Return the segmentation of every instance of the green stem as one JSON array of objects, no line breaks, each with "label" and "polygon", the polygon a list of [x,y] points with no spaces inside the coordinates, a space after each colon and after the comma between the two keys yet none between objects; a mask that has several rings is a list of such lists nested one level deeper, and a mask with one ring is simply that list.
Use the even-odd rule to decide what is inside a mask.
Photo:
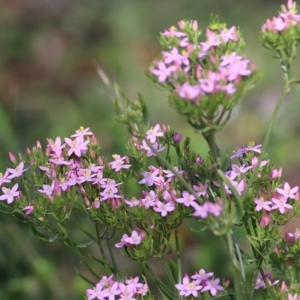
[{"label": "green stem", "polygon": [[219,169],[220,164],[219,157],[217,150],[217,146],[215,138],[215,132],[211,130],[211,131],[203,133],[202,134],[205,139],[207,142],[213,158],[213,161],[215,165],[215,169]]},{"label": "green stem", "polygon": [[[277,115],[281,105],[286,96],[289,91],[291,82],[287,80],[285,84],[284,88],[272,114],[270,121],[265,138],[264,137],[263,146],[261,152],[261,153],[265,153],[267,147],[270,139],[271,134],[276,118]],[[247,195],[249,190],[252,185],[254,179],[257,174],[262,160],[262,156],[260,154],[258,161],[258,162],[253,171],[253,174],[250,179],[244,192],[243,197],[243,203]]]},{"label": "green stem", "polygon": [[103,259],[105,270],[107,273],[108,275],[111,271],[111,269],[108,263],[107,258],[101,243],[102,242],[102,238],[100,236],[98,225],[96,222],[95,226],[96,230],[97,242],[98,247]]},{"label": "green stem", "polygon": [[173,298],[171,299],[177,299],[175,295],[171,292],[169,290],[167,286],[155,275],[153,271],[148,264],[147,262],[145,265],[144,264],[146,270],[150,273],[154,280],[158,285],[160,287],[161,287],[168,292],[168,294],[172,295]]},{"label": "green stem", "polygon": [[111,259],[114,271],[116,273],[120,276],[121,276],[119,269],[117,267],[114,255],[112,251],[111,245],[108,238],[107,237],[107,231],[105,232],[106,238],[107,246]]},{"label": "green stem", "polygon": [[79,258],[84,264],[86,267],[94,277],[98,280],[99,280],[100,276],[93,270],[89,264],[86,259],[77,248],[69,239],[66,239],[65,242],[66,245],[70,247],[73,251]]},{"label": "green stem", "polygon": [[181,263],[181,257],[179,241],[179,237],[178,228],[176,228],[175,231],[175,242],[176,248],[177,260],[178,276],[178,283],[180,283],[182,282],[182,278]]}]

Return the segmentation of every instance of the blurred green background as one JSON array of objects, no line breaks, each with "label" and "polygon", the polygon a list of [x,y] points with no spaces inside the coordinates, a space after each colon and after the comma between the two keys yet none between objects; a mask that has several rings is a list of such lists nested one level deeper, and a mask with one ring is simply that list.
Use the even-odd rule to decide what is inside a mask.
[{"label": "blurred green background", "polygon": [[[266,18],[276,15],[281,2],[266,0],[105,0],[0,0],[0,166],[3,171],[8,164],[7,151],[21,152],[39,140],[44,144],[46,137],[68,136],[81,126],[90,127],[99,138],[105,154],[125,153],[124,144],[129,137],[125,129],[114,120],[113,108],[106,90],[97,74],[95,66],[99,64],[112,80],[117,81],[130,98],[135,98],[141,92],[149,107],[151,122],[171,125],[174,129],[192,137],[194,149],[205,154],[206,147],[204,141],[190,129],[184,119],[180,117],[168,106],[166,94],[146,78],[145,71],[149,64],[159,53],[158,34],[183,19],[197,19],[201,28],[205,29],[211,13],[220,15],[222,22],[242,28],[247,47],[247,56],[257,64],[263,75],[256,88],[250,91],[237,108],[229,125],[219,135],[219,144],[224,151],[229,151],[250,141],[261,142],[273,108],[283,87],[283,81],[279,64],[260,44],[259,31]],[[76,275],[75,268],[81,268],[76,259],[60,244],[47,244],[35,238],[26,224],[19,224],[9,216],[1,214],[0,239],[0,300],[21,299],[82,299],[86,286]],[[298,97],[299,88],[290,93],[279,114],[268,151],[277,167],[284,166],[284,177],[294,185],[299,183],[299,160],[297,153],[300,146],[299,134],[300,130]],[[218,264],[212,256],[210,246],[198,241],[189,233],[183,232],[183,241],[190,252],[195,254],[194,262],[200,267],[203,259],[208,267],[211,262],[218,272]],[[197,243],[201,244],[199,253],[193,252]],[[294,67],[299,69],[299,60]]]}]

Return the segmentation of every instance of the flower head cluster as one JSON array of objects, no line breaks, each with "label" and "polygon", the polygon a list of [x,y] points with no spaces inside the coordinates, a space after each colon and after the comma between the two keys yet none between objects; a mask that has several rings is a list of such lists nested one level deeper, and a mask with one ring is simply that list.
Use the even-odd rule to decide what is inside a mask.
[{"label": "flower head cluster", "polygon": [[268,49],[275,50],[277,55],[280,59],[283,70],[286,73],[290,67],[292,62],[296,56],[296,48],[300,40],[300,15],[297,8],[296,3],[292,0],[288,0],[286,6],[282,6],[279,14],[277,17],[273,17],[273,19],[267,19],[265,23],[262,27],[262,33],[261,33],[263,45]]},{"label": "flower head cluster", "polygon": [[[239,194],[243,192],[247,186],[248,181],[252,178],[253,172],[257,172],[257,179],[251,184],[252,196],[246,198],[250,201],[247,204],[250,209],[256,212],[257,216],[261,218],[260,223],[261,227],[265,227],[270,225],[272,221],[285,223],[288,219],[288,215],[291,209],[296,209],[295,214],[297,213],[299,205],[297,200],[299,199],[298,186],[292,187],[286,181],[283,185],[280,181],[282,173],[282,169],[273,169],[268,160],[259,158],[261,145],[251,145],[239,149],[230,157],[233,159],[237,157],[242,164],[240,166],[235,164],[231,165],[231,169],[226,172],[228,178]],[[268,188],[268,192],[263,197],[262,194],[261,187],[262,183],[264,187]],[[226,190],[229,189],[225,186]]]},{"label": "flower head cluster", "polygon": [[300,22],[300,14],[297,14],[298,10],[296,4],[297,3],[292,0],[288,0],[287,2],[287,6],[283,6],[281,7],[281,11],[277,17],[273,17],[273,19],[267,19],[265,23],[262,27],[262,32],[273,32],[282,33],[290,29],[294,29]]},{"label": "flower head cluster", "polygon": [[201,269],[201,270],[190,277],[186,274],[183,278],[183,279],[182,283],[176,284],[175,286],[178,291],[180,296],[189,297],[189,296],[198,297],[198,293],[203,293],[207,291],[209,291],[212,296],[216,296],[219,290],[220,291],[224,290],[224,288],[218,283],[220,283],[220,279],[219,278],[213,279],[209,278],[213,276],[213,272],[206,273],[204,269]]},{"label": "flower head cluster", "polygon": [[[19,164],[14,167],[16,168],[7,168],[5,173],[0,173],[0,186],[2,191],[2,195],[0,195],[0,200],[6,200],[8,204],[11,204],[15,199],[19,197],[20,193],[19,188],[19,184],[17,183],[13,183],[15,182],[13,181],[22,176],[24,172],[28,170],[28,167],[26,170],[25,167],[24,162],[20,162]],[[13,163],[16,161],[13,155],[10,152],[10,156]]]},{"label": "flower head cluster", "polygon": [[180,21],[178,24],[179,29],[172,27],[162,33],[161,39],[161,43],[164,49],[161,54],[160,58],[154,61],[149,70],[151,75],[154,80],[172,91],[171,102],[181,113],[188,117],[189,121],[193,121],[200,111],[205,111],[208,115],[212,115],[221,107],[231,109],[247,88],[247,81],[251,81],[254,78],[255,68],[253,64],[241,54],[244,44],[239,32],[234,26],[228,29],[224,25],[214,21],[206,31],[206,40],[201,42],[198,40],[200,32],[196,21]]},{"label": "flower head cluster", "polygon": [[113,280],[113,275],[108,277],[104,275],[101,280],[97,283],[93,289],[86,289],[86,295],[88,300],[96,299],[103,300],[133,300],[144,299],[143,297],[149,294],[149,289],[147,283],[143,283],[139,282],[139,277],[131,278],[128,279],[123,282]]},{"label": "flower head cluster", "polygon": [[[255,285],[255,289],[264,289],[266,288],[266,284],[260,272],[259,275],[257,277]],[[270,273],[266,272],[265,271],[265,275],[267,279],[270,286],[273,286],[279,283],[279,280],[276,280],[272,281],[273,279],[272,275]]]}]

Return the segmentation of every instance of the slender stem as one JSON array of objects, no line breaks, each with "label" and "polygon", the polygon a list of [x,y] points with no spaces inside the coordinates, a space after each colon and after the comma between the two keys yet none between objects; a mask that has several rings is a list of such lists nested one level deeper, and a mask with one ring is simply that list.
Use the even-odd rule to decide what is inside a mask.
[{"label": "slender stem", "polygon": [[[272,114],[266,135],[263,142],[262,153],[265,153],[267,147],[270,139],[271,134],[276,118],[277,115],[281,105],[286,96],[289,91],[291,82],[287,80],[285,84],[284,88]],[[262,156],[259,156],[258,162],[253,171],[253,174],[250,179],[248,183],[245,192],[244,190],[243,201],[244,201],[246,197],[254,179],[257,174],[262,160]]]},{"label": "slender stem", "polygon": [[[114,255],[112,249],[111,245],[108,238],[107,238],[106,238],[107,246],[111,259],[114,270],[114,272],[115,272],[119,275],[121,275],[119,269],[118,270]],[[105,233],[106,236],[107,237],[107,230]]]},{"label": "slender stem", "polygon": [[98,281],[100,277],[91,267],[84,256],[82,254],[76,247],[69,239],[66,239],[65,242],[66,245],[70,247],[73,251],[80,259],[84,264],[93,276],[94,276]]},{"label": "slender stem", "polygon": [[215,168],[218,169],[220,165],[219,156],[217,150],[217,146],[215,138],[215,133],[214,131],[210,131],[206,133],[202,133],[203,136],[206,140],[209,146],[210,150],[212,154],[214,165],[215,163]]},{"label": "slender stem", "polygon": [[182,282],[182,278],[181,261],[181,257],[179,241],[179,235],[178,228],[176,228],[175,231],[175,242],[177,255],[177,259],[178,275],[178,283],[181,283]]},{"label": "slender stem", "polygon": [[108,263],[107,258],[101,243],[102,243],[102,239],[101,239],[99,231],[98,225],[97,223],[95,224],[97,239],[97,243],[98,247],[103,259],[105,270],[108,273],[112,272],[111,271],[111,269]]},{"label": "slender stem", "polygon": [[[145,269],[147,269],[147,270],[151,275],[157,284],[162,287],[167,291],[168,291],[168,293],[172,295],[172,294],[164,283],[155,275],[153,271],[148,264],[147,262],[145,265]],[[173,295],[173,299],[178,299],[174,296],[176,295]]]}]

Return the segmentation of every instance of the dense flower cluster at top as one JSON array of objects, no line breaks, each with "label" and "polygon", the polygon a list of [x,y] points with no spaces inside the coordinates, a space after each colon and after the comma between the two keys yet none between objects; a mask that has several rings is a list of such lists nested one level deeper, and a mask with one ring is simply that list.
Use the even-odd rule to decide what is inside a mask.
[{"label": "dense flower cluster at top", "polygon": [[238,29],[234,26],[228,29],[225,24],[220,24],[217,20],[212,20],[210,25],[206,30],[206,40],[200,42],[201,31],[199,30],[197,21],[182,21],[178,22],[178,28],[172,27],[161,34],[160,42],[163,49],[160,56],[152,63],[149,69],[150,77],[156,82],[163,86],[171,92],[169,99],[172,106],[176,108],[178,112],[185,115],[191,123],[200,128],[204,128],[206,124],[214,125],[215,129],[222,124],[227,123],[226,114],[230,115],[231,109],[236,105],[238,100],[244,95],[247,89],[253,85],[257,77],[257,73],[255,65],[241,53],[244,48],[244,42]]},{"label": "dense flower cluster at top", "polygon": [[282,5],[278,16],[271,19],[267,19],[264,25],[263,23],[261,36],[263,45],[268,49],[275,51],[277,56],[280,60],[281,65],[283,70],[286,75],[290,76],[290,68],[293,61],[297,55],[297,47],[300,41],[300,15],[296,3],[292,0],[288,0],[286,6]]},{"label": "dense flower cluster at top", "polygon": [[282,6],[281,11],[277,17],[273,17],[272,19],[267,19],[265,23],[262,27],[262,32],[268,32],[266,31],[275,32],[282,32],[286,31],[290,29],[295,30],[295,27],[299,25],[300,21],[300,14],[296,14],[298,12],[296,3],[292,0],[288,0],[287,2],[287,6]]},{"label": "dense flower cluster at top", "polygon": [[[228,29],[222,29],[217,32],[209,29],[206,30],[206,35],[207,41],[194,44],[194,41],[190,38],[186,32],[178,31],[175,27],[171,27],[169,30],[165,30],[162,34],[166,40],[171,41],[167,51],[163,51],[161,59],[156,61],[150,69],[150,73],[156,76],[159,83],[168,82],[175,86],[175,92],[180,98],[189,100],[197,104],[208,94],[224,93],[230,96],[236,92],[236,87],[244,77],[248,77],[252,73],[253,67],[248,59],[244,59],[242,56],[235,52],[224,54],[219,57],[215,53],[215,48],[223,46],[231,42],[238,42],[239,36],[235,27]],[[207,69],[201,62],[209,56],[211,66]],[[183,21],[179,22],[180,29],[184,30],[188,25]],[[195,20],[192,27],[195,35],[197,34],[198,26]]]},{"label": "dense flower cluster at top", "polygon": [[139,277],[132,278],[125,280],[125,283],[113,280],[113,275],[108,277],[104,275],[99,282],[95,286],[93,289],[87,289],[86,294],[88,300],[96,299],[105,300],[116,300],[114,299],[123,300],[151,299],[144,296],[149,296],[149,289],[147,283],[143,283],[139,282]]}]

